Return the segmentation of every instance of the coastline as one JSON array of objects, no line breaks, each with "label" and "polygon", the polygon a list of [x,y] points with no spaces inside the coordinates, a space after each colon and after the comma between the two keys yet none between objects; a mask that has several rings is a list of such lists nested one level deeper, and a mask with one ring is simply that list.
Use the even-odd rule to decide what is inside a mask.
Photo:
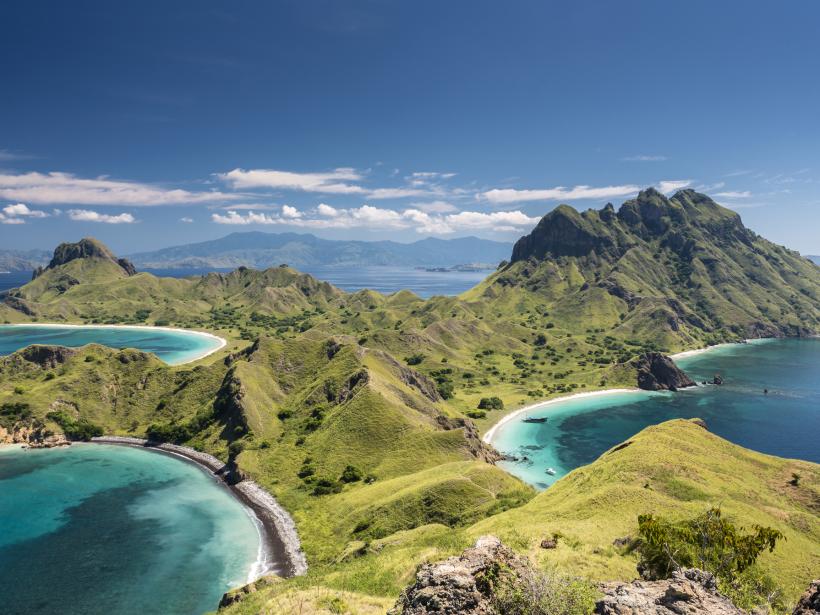
[{"label": "coastline", "polygon": [[606,389],[577,393],[558,397],[534,403],[515,410],[503,417],[490,428],[482,437],[482,441],[488,444],[492,444],[492,439],[498,429],[521,414],[535,409],[576,399],[610,394],[638,392],[642,390],[637,388],[615,388],[613,389]]},{"label": "coastline", "polygon": [[[506,415],[493,425],[482,437],[482,441],[488,444],[492,444],[492,440],[499,428],[524,412],[542,408],[546,406],[581,398],[609,394],[635,392],[642,391],[638,388],[615,388],[579,393],[558,397],[527,405]],[[754,339],[747,339],[742,342],[732,342],[717,344],[703,348],[684,351],[668,356],[673,360],[687,358],[715,350],[750,343],[761,342],[777,338],[758,338]]]},{"label": "coastline", "polygon": [[187,360],[177,363],[165,363],[173,366],[191,363],[202,359],[224,348],[227,344],[227,340],[210,332],[175,327],[146,325],[125,325],[103,324],[35,323],[13,323],[5,325],[0,325],[4,327],[13,327],[17,326],[51,328],[101,328],[116,329],[157,330],[194,335],[209,338],[217,341],[217,346],[198,354]]},{"label": "coastline", "polygon": [[254,481],[246,480],[233,484],[227,481],[226,464],[212,455],[186,447],[163,443],[151,443],[145,439],[115,436],[92,437],[91,443],[133,447],[177,457],[197,466],[225,486],[240,502],[250,515],[260,534],[260,549],[257,560],[250,571],[247,583],[251,583],[267,574],[274,573],[284,577],[300,576],[307,572],[307,560],[302,550],[295,523],[285,509],[281,507],[272,495]]}]

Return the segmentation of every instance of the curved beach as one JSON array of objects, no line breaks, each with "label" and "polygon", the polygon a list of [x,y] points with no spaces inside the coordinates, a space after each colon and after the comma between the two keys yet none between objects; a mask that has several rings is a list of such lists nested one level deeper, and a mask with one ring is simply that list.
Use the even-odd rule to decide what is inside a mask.
[{"label": "curved beach", "polygon": [[[487,431],[482,438],[485,443],[491,444],[499,428],[511,421],[523,413],[544,408],[551,405],[558,404],[582,398],[599,396],[611,394],[637,392],[641,390],[637,388],[615,388],[613,389],[604,389],[596,391],[584,392],[558,397],[527,405],[504,416]],[[684,351],[670,355],[673,360],[691,357],[715,350],[737,346],[752,342],[761,342],[771,338],[763,338],[755,340],[745,340],[741,342],[717,344],[709,347]]]},{"label": "curved beach", "polygon": [[8,327],[64,328],[83,329],[109,329],[147,331],[164,331],[174,333],[179,333],[206,338],[216,342],[215,346],[207,349],[173,365],[182,365],[200,360],[224,348],[227,344],[227,340],[210,332],[175,327],[144,325],[84,324],[41,323],[13,323],[1,326]]},{"label": "curved beach", "polygon": [[253,519],[260,533],[260,549],[257,561],[250,572],[247,582],[252,582],[265,575],[273,573],[286,577],[304,575],[307,571],[307,564],[294,521],[285,509],[281,507],[272,495],[254,481],[246,480],[233,484],[229,482],[226,464],[214,456],[183,446],[161,443],[152,443],[145,439],[115,436],[101,436],[92,439],[92,443],[128,446],[178,457],[196,465],[228,488],[246,508]]}]

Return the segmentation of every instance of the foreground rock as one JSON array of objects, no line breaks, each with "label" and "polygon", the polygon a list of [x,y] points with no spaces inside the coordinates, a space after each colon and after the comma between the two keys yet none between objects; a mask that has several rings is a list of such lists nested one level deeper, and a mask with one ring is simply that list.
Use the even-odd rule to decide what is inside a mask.
[{"label": "foreground rock", "polygon": [[820,578],[813,581],[809,587],[799,600],[793,612],[793,615],[813,615],[820,614]]},{"label": "foreground rock", "polygon": [[599,586],[605,597],[596,603],[595,613],[599,615],[708,615],[745,615],[746,612],[738,608],[726,597],[717,591],[715,578],[711,574],[695,569],[688,569],[674,573],[671,579],[656,581],[636,581],[629,583],[606,583]]},{"label": "foreground rock", "polygon": [[473,548],[467,549],[459,556],[453,556],[441,562],[423,565],[417,573],[415,583],[405,589],[389,615],[424,615],[430,613],[474,615],[490,615],[498,612],[494,605],[491,587],[481,578],[499,567],[507,567],[523,584],[531,575],[528,560],[517,555],[494,536],[480,537]]},{"label": "foreground rock", "polygon": [[652,391],[665,390],[675,391],[681,388],[695,386],[695,382],[688,377],[681,369],[677,367],[670,357],[657,352],[647,352],[633,362],[633,366],[637,369],[637,383],[639,388]]}]

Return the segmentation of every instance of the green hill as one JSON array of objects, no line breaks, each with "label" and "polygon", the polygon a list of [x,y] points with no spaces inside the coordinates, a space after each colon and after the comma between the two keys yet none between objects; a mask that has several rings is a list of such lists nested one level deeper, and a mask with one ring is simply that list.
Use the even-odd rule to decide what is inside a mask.
[{"label": "green hill", "polygon": [[[486,302],[490,309],[509,309],[540,300],[554,322],[567,329],[577,329],[590,322],[617,338],[654,339],[659,345],[671,348],[702,345],[734,337],[751,338],[815,333],[820,323],[820,276],[817,267],[796,253],[767,241],[745,227],[736,213],[691,190],[678,191],[671,199],[650,188],[615,211],[611,204],[600,210],[580,211],[561,205],[543,218],[531,234],[516,242],[510,263],[468,294],[469,300]],[[510,289],[525,290],[526,302]]]},{"label": "green hill", "polygon": [[[226,613],[288,612],[290,605],[301,604],[304,612],[322,612],[334,597],[347,605],[351,612],[378,612],[392,605],[402,585],[412,580],[416,565],[458,553],[481,535],[494,534],[544,569],[595,580],[630,580],[636,577],[637,555],[612,544],[617,539],[636,535],[638,514],[651,513],[677,518],[688,518],[714,505],[722,507],[724,514],[749,528],[756,523],[777,528],[787,536],[772,553],[761,555],[759,567],[773,576],[785,592],[786,602],[794,602],[820,568],[820,465],[768,456],[732,444],[710,433],[694,421],[675,420],[647,428],[587,466],[575,470],[523,506],[489,517],[466,528],[449,529],[440,525],[428,525],[384,539],[351,546],[343,563],[325,570],[314,570],[307,578],[276,584],[249,595]],[[558,548],[546,550],[539,547],[541,540],[559,532]],[[793,471],[801,474],[800,486],[789,484]]]}]

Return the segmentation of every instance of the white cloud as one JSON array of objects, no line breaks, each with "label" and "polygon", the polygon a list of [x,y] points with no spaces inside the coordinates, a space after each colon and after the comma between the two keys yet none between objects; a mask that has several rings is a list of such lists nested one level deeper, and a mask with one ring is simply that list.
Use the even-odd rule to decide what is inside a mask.
[{"label": "white cloud", "polygon": [[296,208],[289,205],[282,205],[282,217],[290,219],[296,219],[302,217],[302,213]]},{"label": "white cloud", "polygon": [[20,225],[26,223],[25,219],[13,217],[11,218],[0,216],[0,223],[7,225]]},{"label": "white cloud", "polygon": [[457,211],[457,207],[448,202],[439,200],[439,201],[412,203],[411,206],[428,213],[448,213]]},{"label": "white cloud", "polygon": [[235,211],[228,211],[226,215],[212,214],[212,221],[219,224],[238,225],[262,224],[267,225],[286,225],[316,229],[362,228],[372,230],[386,229],[393,230],[414,230],[419,233],[432,234],[449,234],[462,231],[474,231],[481,230],[491,232],[517,231],[533,226],[540,218],[528,216],[520,211],[486,213],[467,211],[445,214],[427,212],[417,208],[398,210],[375,207],[367,204],[355,208],[341,209],[322,203],[311,212],[300,212],[299,217],[286,217],[284,209],[281,216],[252,212],[243,215]]},{"label": "white cloud", "polygon": [[282,219],[278,218],[262,213],[261,214],[250,211],[244,216],[235,211],[229,210],[226,215],[216,214],[212,214],[211,218],[213,222],[218,224],[233,225],[268,224],[280,224],[284,223]]},{"label": "white cloud", "polygon": [[15,204],[11,204],[3,208],[3,213],[9,217],[20,217],[43,218],[50,216],[47,212],[39,210],[33,210],[23,203],[19,203]]},{"label": "white cloud", "polygon": [[622,161],[635,162],[665,161],[667,160],[667,157],[662,155],[637,155],[626,157],[621,159]]},{"label": "white cloud", "polygon": [[668,194],[687,187],[691,185],[692,181],[690,180],[665,180],[658,183],[658,187],[659,191],[665,194]]},{"label": "white cloud", "polygon": [[239,195],[216,192],[195,192],[179,189],[167,189],[153,185],[136,182],[110,179],[106,177],[90,178],[81,178],[68,173],[55,172],[47,173],[30,172],[22,174],[10,174],[0,173],[0,198],[40,204],[62,203],[67,204],[144,206],[171,205],[210,202],[237,199]]},{"label": "white cloud", "polygon": [[303,173],[269,169],[235,169],[226,173],[217,174],[220,179],[235,189],[258,189],[262,188],[330,194],[362,196],[372,200],[382,200],[429,196],[443,193],[440,187],[431,184],[434,180],[451,178],[454,174],[448,173],[427,173],[415,174],[407,178],[409,185],[394,187],[371,188],[360,185],[365,176],[354,168],[343,167],[329,172]]},{"label": "white cloud", "polygon": [[194,221],[194,219],[189,217],[182,217],[181,219],[180,217],[180,222],[187,223],[193,223]]},{"label": "white cloud", "polygon": [[338,168],[328,173],[301,173],[267,169],[254,169],[246,170],[238,168],[226,173],[218,174],[219,178],[235,188],[241,189],[260,188],[280,189],[337,194],[362,194],[367,191],[360,186],[349,183],[361,180],[362,176],[355,170],[351,168]]},{"label": "white cloud", "polygon": [[116,215],[101,214],[95,211],[89,210],[81,210],[73,209],[68,211],[68,216],[72,221],[104,223],[109,224],[128,224],[136,222],[135,218],[129,213],[124,213]]},{"label": "white cloud", "polygon": [[322,203],[317,206],[317,212],[321,215],[327,217],[335,217],[339,215],[339,211],[335,208],[326,204]]},{"label": "white cloud", "polygon": [[624,185],[600,187],[593,187],[581,185],[572,188],[558,187],[547,189],[524,190],[514,189],[494,189],[480,193],[480,197],[492,203],[501,204],[530,201],[562,200],[566,201],[588,199],[604,199],[613,197],[628,196],[639,192],[639,186],[633,185]]},{"label": "white cloud", "polygon": [[724,192],[717,192],[714,196],[722,198],[737,199],[748,198],[752,196],[752,193],[749,191],[726,191]]}]

